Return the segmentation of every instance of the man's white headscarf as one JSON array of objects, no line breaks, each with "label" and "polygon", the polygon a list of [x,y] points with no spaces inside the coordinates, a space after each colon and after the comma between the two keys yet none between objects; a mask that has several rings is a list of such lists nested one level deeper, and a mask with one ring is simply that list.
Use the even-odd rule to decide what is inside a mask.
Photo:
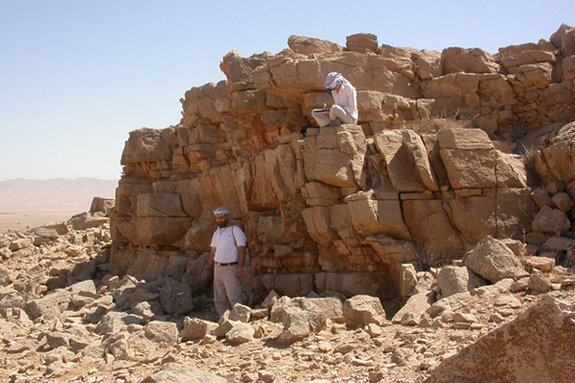
[{"label": "man's white headscarf", "polygon": [[340,73],[336,72],[330,72],[326,77],[324,85],[326,89],[331,90],[333,90],[343,83],[345,79]]}]

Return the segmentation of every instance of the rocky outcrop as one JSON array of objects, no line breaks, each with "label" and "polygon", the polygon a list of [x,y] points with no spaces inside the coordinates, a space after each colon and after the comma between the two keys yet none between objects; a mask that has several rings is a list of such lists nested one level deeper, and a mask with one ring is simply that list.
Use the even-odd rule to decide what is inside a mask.
[{"label": "rocky outcrop", "polygon": [[[68,228],[66,233],[37,245],[33,237],[38,230],[12,231],[0,235],[0,249],[3,257],[0,266],[0,359],[4,364],[0,372],[0,380],[13,382],[124,381],[152,382],[171,381],[284,381],[307,382],[319,379],[380,382],[473,380],[482,381],[505,377],[505,381],[524,381],[527,373],[536,369],[540,381],[571,382],[573,315],[575,308],[575,277],[573,269],[555,265],[555,259],[542,256],[516,256],[514,252],[522,249],[516,241],[485,239],[463,257],[443,267],[417,272],[411,267],[402,267],[402,295],[407,301],[390,322],[379,298],[357,294],[350,298],[328,290],[344,281],[345,291],[352,292],[355,284],[370,285],[370,274],[342,279],[340,272],[316,277],[326,291],[293,297],[271,291],[261,305],[250,307],[238,303],[218,321],[214,306],[204,295],[195,294],[171,277],[160,275],[137,278],[128,274],[121,278],[109,273],[110,238],[108,225],[74,231],[70,221],[55,226]],[[294,293],[287,286],[297,281],[304,287],[311,279],[292,274],[277,276],[274,281],[263,275],[264,283]],[[465,265],[470,258],[469,265],[486,277],[494,273],[496,282],[471,283],[473,272]],[[27,247],[10,250],[10,244],[22,237],[32,239]],[[567,238],[555,237],[549,246],[568,246]],[[521,266],[508,259],[520,258]]]},{"label": "rocky outcrop", "polygon": [[[354,286],[353,294],[339,287],[335,290],[347,295],[374,294],[387,301],[403,297],[400,288],[401,263],[434,264],[444,259],[461,258],[464,253],[486,237],[522,239],[528,233],[542,244],[552,234],[567,234],[571,226],[572,196],[569,191],[535,193],[527,169],[546,183],[570,184],[574,176],[570,164],[570,123],[575,119],[572,28],[563,25],[550,41],[501,48],[495,56],[477,49],[449,48],[440,53],[378,45],[376,36],[367,33],[347,37],[346,48],[327,41],[291,36],[288,42],[289,48],[275,55],[265,53],[245,58],[233,50],[223,58],[221,68],[228,80],[191,89],[182,100],[183,118],[178,125],[161,130],[143,129],[131,132],[122,155],[124,174],[119,185],[112,220],[112,273],[145,276],[153,263],[156,274],[171,275],[177,263],[189,277],[186,283],[195,289],[198,284],[187,270],[200,268],[213,231],[211,209],[224,204],[232,211],[234,222],[246,231],[250,253],[250,268],[246,273],[246,302],[260,301],[283,280],[276,274],[299,274],[296,284],[285,284],[291,296],[323,291],[325,281],[336,276],[342,281],[368,275],[380,281],[377,286],[365,284]],[[358,88],[359,124],[301,130],[312,122],[310,110],[332,100],[322,85],[326,73],[338,70]],[[515,142],[527,133],[535,135],[555,125],[551,140],[539,147]],[[533,151],[525,168],[527,150]],[[525,155],[512,154],[512,148]]]}]

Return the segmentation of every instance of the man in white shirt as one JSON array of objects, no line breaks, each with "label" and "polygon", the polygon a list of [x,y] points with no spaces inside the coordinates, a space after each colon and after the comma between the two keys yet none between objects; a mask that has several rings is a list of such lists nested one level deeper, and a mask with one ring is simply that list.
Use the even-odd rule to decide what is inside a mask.
[{"label": "man in white shirt", "polygon": [[339,119],[340,123],[349,124],[356,124],[358,119],[357,100],[357,94],[356,90],[348,80],[343,77],[340,73],[334,72],[330,72],[326,77],[324,85],[326,89],[330,90],[335,103],[331,108],[317,109],[312,111],[312,115],[321,128]]},{"label": "man in white shirt", "polygon": [[207,268],[202,277],[204,281],[213,273],[214,304],[220,318],[227,310],[231,310],[236,303],[241,303],[242,286],[240,280],[243,275],[243,268],[246,251],[246,238],[244,232],[238,227],[230,224],[230,213],[226,207],[220,207],[213,211],[216,222],[219,227],[213,234]]}]

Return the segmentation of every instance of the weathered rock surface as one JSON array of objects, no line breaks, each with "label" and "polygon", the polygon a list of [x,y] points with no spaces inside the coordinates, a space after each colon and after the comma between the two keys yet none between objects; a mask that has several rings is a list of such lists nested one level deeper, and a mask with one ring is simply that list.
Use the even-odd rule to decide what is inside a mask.
[{"label": "weathered rock surface", "polygon": [[570,382],[575,371],[570,362],[575,356],[575,350],[567,345],[575,340],[575,328],[572,319],[575,308],[575,302],[571,299],[565,301],[544,296],[532,307],[518,316],[517,319],[485,335],[476,342],[443,362],[434,370],[427,382],[450,382],[463,380],[484,381],[525,382],[531,381],[550,382]]},{"label": "weathered rock surface", "polygon": [[[569,360],[572,341],[562,335],[572,333],[570,318],[573,314],[575,277],[572,269],[554,265],[555,259],[531,256],[522,262],[531,274],[516,281],[507,278],[478,287],[467,285],[466,290],[438,300],[442,284],[434,276],[447,279],[446,286],[457,284],[460,276],[443,270],[469,270],[460,262],[427,272],[406,272],[414,267],[403,267],[404,291],[412,290],[405,304],[390,321],[380,299],[374,296],[360,295],[351,296],[325,291],[322,296],[312,292],[308,297],[292,297],[270,293],[261,308],[237,305],[217,323],[214,305],[203,296],[178,287],[170,277],[160,275],[143,279],[127,275],[121,278],[108,274],[109,234],[105,225],[101,229],[72,230],[53,240],[11,252],[0,266],[0,329],[2,333],[0,381],[28,382],[209,381],[297,381],[331,380],[396,382],[441,379],[490,379],[491,370],[478,367],[494,359],[493,350],[505,350],[505,355],[516,355],[517,359],[501,357],[493,371],[500,368],[510,377],[521,376],[525,358],[538,369],[539,376],[558,382],[569,381],[573,373],[567,368],[558,369],[548,363],[548,355],[556,355],[557,360]],[[167,313],[173,306],[160,303],[162,294],[174,295],[177,303],[186,293],[194,304],[192,311]],[[370,282],[365,276],[351,275],[349,279],[333,278],[325,274],[316,282],[325,288],[345,282],[348,293],[353,284]],[[26,233],[7,232],[0,237],[0,245],[7,249],[14,239]],[[92,279],[82,279],[82,274],[73,274],[83,263],[93,267]],[[547,246],[568,247],[570,242],[554,239]],[[502,342],[510,332],[524,334]],[[469,355],[480,364],[468,364]]]},{"label": "weathered rock surface", "polygon": [[[144,129],[131,132],[122,156],[123,171],[111,220],[113,243],[109,270],[114,274],[148,277],[149,270],[183,281],[194,290],[206,287],[197,281],[214,227],[211,210],[223,204],[232,211],[232,221],[246,231],[251,263],[246,276],[246,302],[259,303],[273,289],[292,296],[322,293],[320,274],[362,273],[382,282],[354,294],[369,293],[386,300],[405,301],[404,293],[393,288],[400,283],[400,263],[435,263],[458,258],[487,237],[523,239],[528,234],[570,236],[574,192],[565,186],[575,181],[571,138],[574,132],[575,104],[571,27],[564,26],[548,41],[501,48],[495,56],[478,49],[448,48],[441,52],[379,46],[377,36],[365,33],[347,37],[345,47],[331,42],[299,36],[290,36],[287,49],[277,54],[264,53],[245,58],[233,51],[224,56],[221,66],[227,80],[190,89],[181,100],[183,119],[176,125],[162,130]],[[323,88],[324,76],[330,71],[340,71],[358,90],[359,123],[301,130],[312,123],[311,110],[333,100]],[[302,275],[293,285],[294,278],[281,275]],[[546,187],[558,183],[563,189]],[[538,181],[539,192],[531,190]]]},{"label": "weathered rock surface", "polygon": [[[449,48],[440,53],[377,45],[377,37],[366,33],[348,37],[346,47],[316,39],[291,36],[288,50],[243,58],[234,50],[224,57],[221,68],[228,80],[188,90],[182,100],[183,116],[180,124],[163,130],[143,129],[131,132],[122,155],[124,173],[114,201],[95,199],[90,210],[61,223],[0,236],[0,380],[15,382],[114,382],[192,379],[239,381],[422,381],[426,379],[493,380],[476,368],[493,359],[510,380],[519,375],[525,356],[543,379],[570,382],[573,371],[550,366],[548,355],[571,347],[572,341],[554,330],[572,333],[575,253],[573,242],[575,171],[573,140],[575,136],[575,32],[565,24],[547,41],[503,48],[494,56],[477,49]],[[222,204],[231,209],[233,223],[242,227],[248,236],[249,262],[244,271],[244,301],[216,323],[209,284],[199,281],[215,225],[211,211]],[[340,71],[358,88],[359,123],[309,129],[311,109],[333,101],[322,86],[326,72]],[[526,333],[519,342],[501,342],[511,333]],[[194,368],[182,378],[182,365]],[[557,360],[574,358],[567,350]],[[468,354],[481,363],[469,366]],[[532,336],[529,326],[544,329]],[[473,272],[486,280],[475,284]]]}]

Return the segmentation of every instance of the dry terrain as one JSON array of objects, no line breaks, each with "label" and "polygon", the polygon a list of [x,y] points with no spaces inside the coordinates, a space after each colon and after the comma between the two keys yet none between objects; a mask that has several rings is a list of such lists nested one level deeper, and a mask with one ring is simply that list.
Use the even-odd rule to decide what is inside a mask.
[{"label": "dry terrain", "polygon": [[36,227],[47,222],[59,222],[67,220],[75,214],[88,210],[93,197],[97,196],[107,198],[114,198],[115,190],[118,180],[102,180],[91,178],[80,178],[75,180],[62,179],[40,180],[17,179],[0,182],[0,232],[4,232],[9,229],[23,229],[29,227]]},{"label": "dry terrain", "polygon": [[[376,312],[359,303],[362,324],[351,325],[349,314],[337,298],[314,298],[328,305],[310,309],[311,298],[277,299],[270,310],[245,307],[236,314],[249,313],[243,322],[238,318],[210,324],[203,335],[201,318],[214,320],[213,304],[204,296],[193,296],[194,310],[172,316],[166,313],[188,296],[177,291],[183,287],[170,278],[162,276],[147,280],[127,276],[120,278],[107,274],[111,239],[108,221],[88,216],[85,221],[69,221],[72,226],[93,226],[87,229],[72,230],[49,241],[41,231],[9,231],[1,235],[0,298],[0,381],[17,383],[48,382],[124,383],[199,382],[423,382],[464,381],[452,379],[464,363],[467,378],[490,377],[484,364],[495,357],[492,352],[506,347],[509,358],[498,361],[512,364],[501,367],[513,376],[530,373],[521,362],[527,353],[533,365],[551,358],[557,363],[539,371],[543,378],[536,380],[498,379],[494,381],[568,382],[572,374],[567,360],[572,357],[570,319],[575,309],[575,280],[571,269],[550,266],[549,259],[528,258],[545,271],[534,270],[516,282],[508,278],[453,295],[421,308],[412,305],[399,322],[376,317]],[[426,282],[433,274],[421,275],[416,289],[425,291],[412,297],[430,294],[435,287]],[[296,299],[307,299],[304,310],[297,309]],[[283,324],[273,318],[283,311]],[[100,226],[94,228],[90,219],[99,219]],[[312,328],[313,321],[320,318],[319,326]],[[197,318],[193,328],[188,318]],[[281,338],[290,340],[282,345]],[[359,302],[367,302],[364,295]],[[503,344],[494,344],[503,338]]]}]

